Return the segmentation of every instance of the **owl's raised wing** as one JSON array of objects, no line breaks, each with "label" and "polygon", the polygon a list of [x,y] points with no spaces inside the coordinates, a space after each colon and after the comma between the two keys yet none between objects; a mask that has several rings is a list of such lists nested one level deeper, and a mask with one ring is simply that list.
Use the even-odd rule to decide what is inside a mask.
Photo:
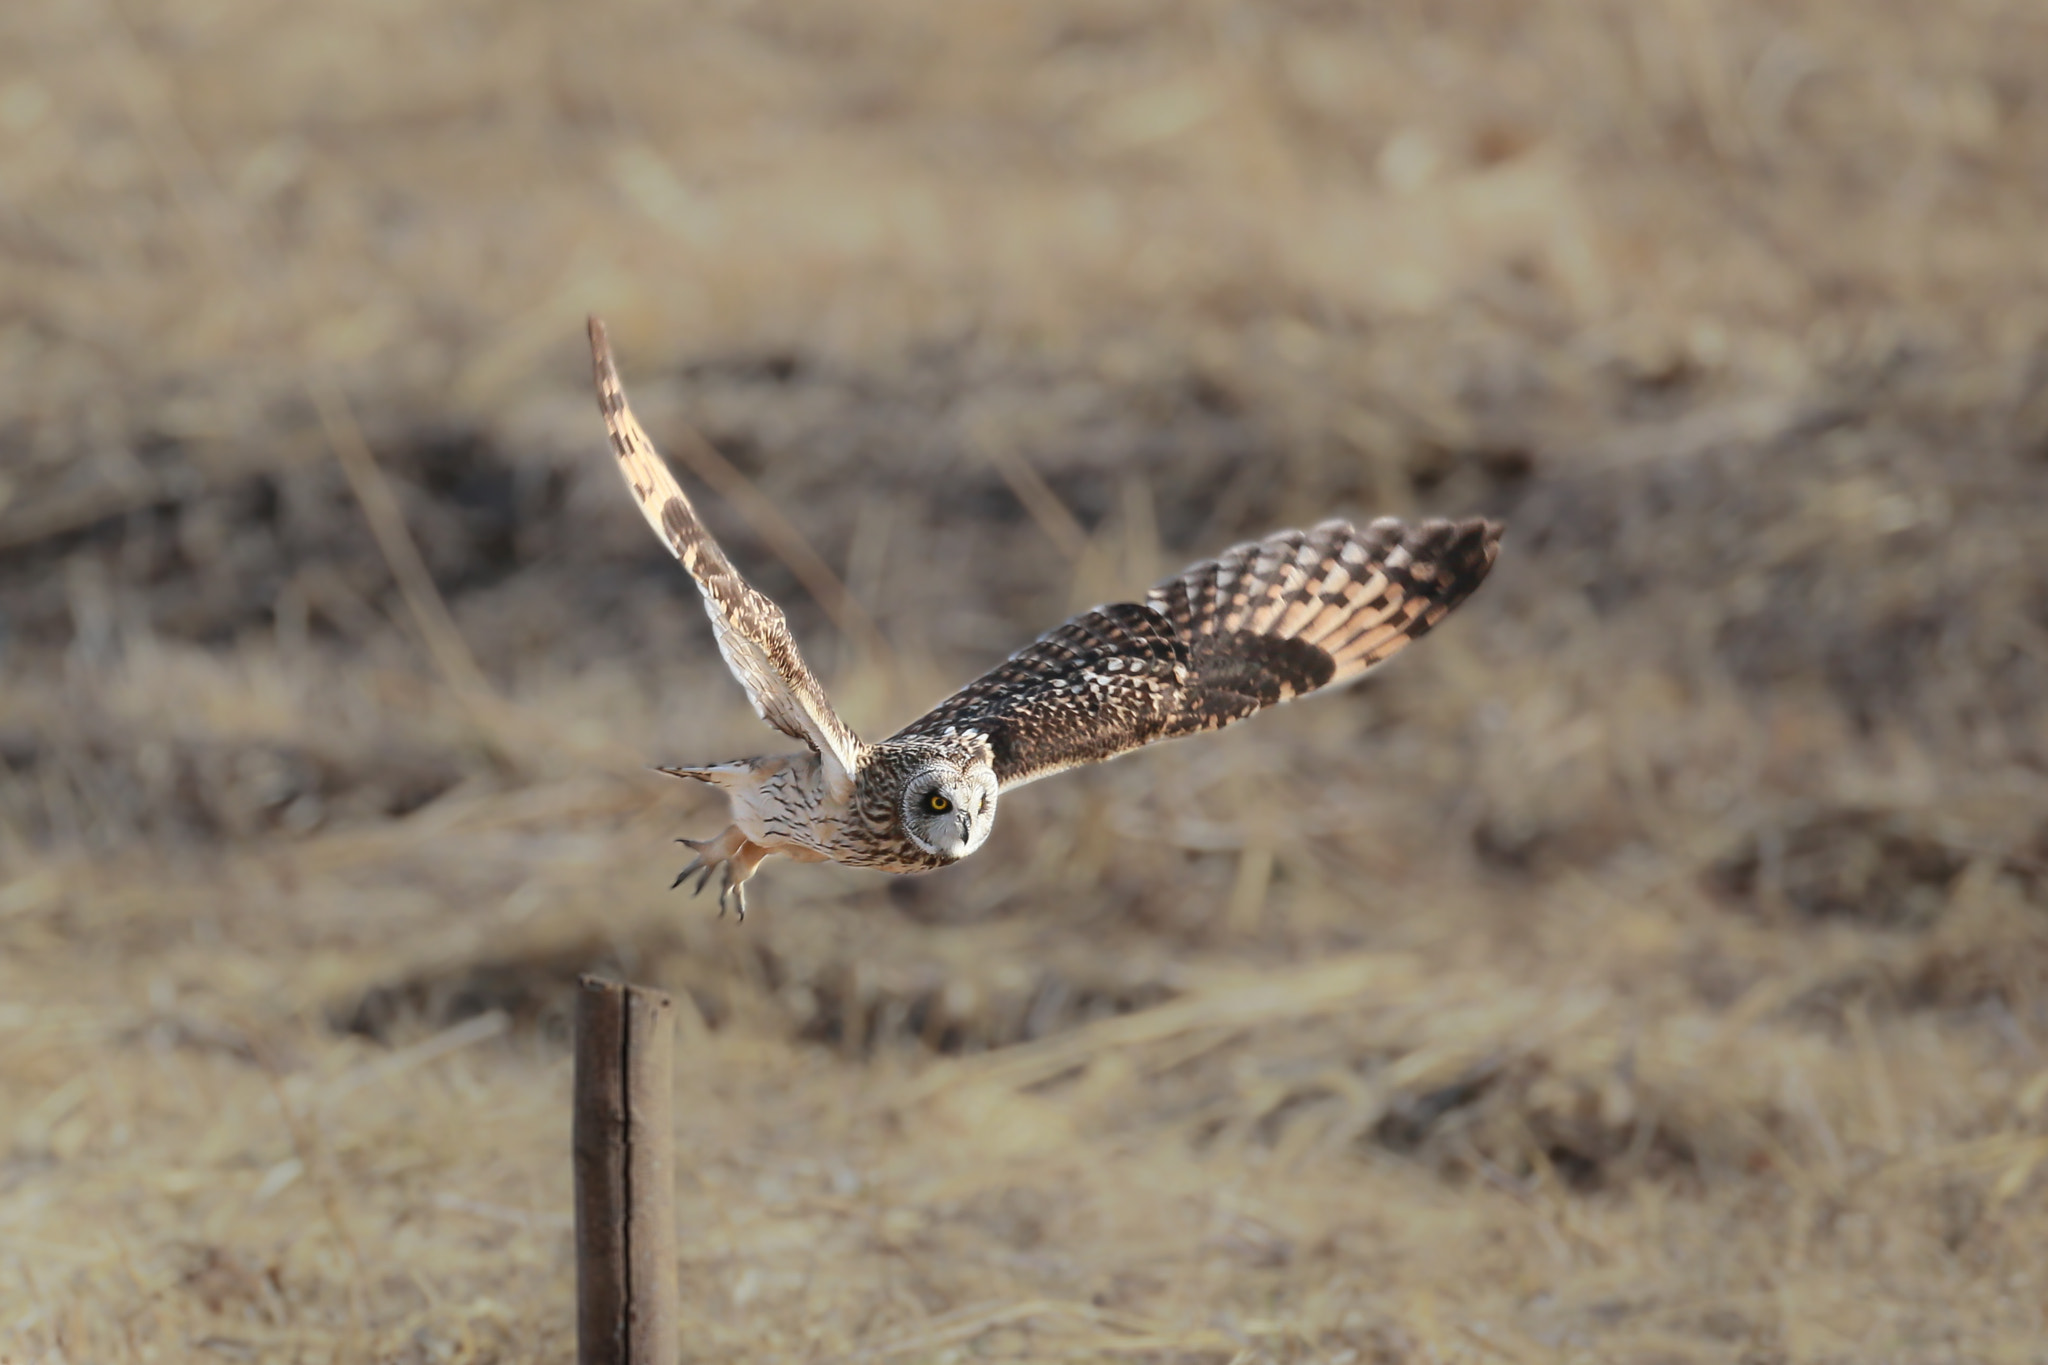
[{"label": "owl's raised wing", "polygon": [[1218,729],[1269,706],[1356,678],[1429,631],[1480,584],[1497,557],[1501,527],[1487,520],[1403,522],[1385,517],[1360,530],[1337,520],[1243,544],[1159,584],[1143,602],[1096,607],[1048,633],[902,731],[898,738],[980,734],[990,745],[996,775],[1005,789],[1080,764],[1107,759],[1158,740]]},{"label": "owl's raised wing", "polygon": [[699,588],[720,652],[764,721],[819,753],[829,785],[848,790],[863,745],[837,714],[801,656],[778,607],[744,580],[717,545],[628,406],[601,321],[589,319],[589,334],[600,407],[620,468],[647,522],[668,545]]}]

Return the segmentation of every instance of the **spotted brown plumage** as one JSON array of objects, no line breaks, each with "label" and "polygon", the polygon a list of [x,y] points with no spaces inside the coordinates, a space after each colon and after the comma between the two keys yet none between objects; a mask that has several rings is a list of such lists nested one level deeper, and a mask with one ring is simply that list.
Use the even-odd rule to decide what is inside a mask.
[{"label": "spotted brown plumage", "polygon": [[735,823],[713,840],[685,841],[698,856],[675,880],[724,872],[719,903],[745,909],[744,884],[770,854],[901,872],[924,872],[968,856],[988,839],[1000,791],[1063,769],[1114,757],[1156,741],[1217,729],[1273,705],[1355,679],[1430,630],[1478,586],[1498,555],[1500,526],[1488,521],[1374,521],[1361,530],[1339,520],[1239,545],[1156,586],[1143,601],[1100,606],[1055,628],[888,740],[867,745],[844,724],[802,659],[779,608],[745,581],[713,540],[629,408],[599,320],[589,326],[599,403],[620,468],[646,520],[690,573],[702,596],[721,654],[765,722],[807,745],[805,752],[663,771],[721,787],[730,797]]},{"label": "spotted brown plumage", "polygon": [[1386,517],[1360,530],[1340,520],[1238,546],[1157,585],[1143,602],[1097,607],[1058,627],[915,722],[898,737],[976,735],[986,739],[1003,789],[1074,766],[1106,759],[1150,743],[1222,727],[1269,706],[1356,678],[1432,628],[1481,583],[1498,553],[1500,527],[1486,520],[1430,521],[1411,526]]}]

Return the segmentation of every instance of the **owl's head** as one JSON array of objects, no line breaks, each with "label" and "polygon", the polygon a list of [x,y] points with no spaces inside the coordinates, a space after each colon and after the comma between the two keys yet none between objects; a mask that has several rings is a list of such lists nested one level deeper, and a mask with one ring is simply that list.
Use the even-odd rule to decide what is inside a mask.
[{"label": "owl's head", "polygon": [[938,758],[915,772],[904,788],[900,813],[906,833],[920,849],[949,861],[964,858],[981,847],[992,831],[998,791],[996,775],[985,761],[960,763]]}]

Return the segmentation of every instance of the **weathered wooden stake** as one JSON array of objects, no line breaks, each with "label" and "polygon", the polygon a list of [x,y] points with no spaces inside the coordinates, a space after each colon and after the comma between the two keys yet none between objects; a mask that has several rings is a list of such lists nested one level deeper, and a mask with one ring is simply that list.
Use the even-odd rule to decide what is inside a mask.
[{"label": "weathered wooden stake", "polygon": [[578,1365],[676,1365],[680,1351],[672,1121],[674,1012],[671,997],[655,990],[584,976],[576,1016],[573,1137],[578,1277]]}]

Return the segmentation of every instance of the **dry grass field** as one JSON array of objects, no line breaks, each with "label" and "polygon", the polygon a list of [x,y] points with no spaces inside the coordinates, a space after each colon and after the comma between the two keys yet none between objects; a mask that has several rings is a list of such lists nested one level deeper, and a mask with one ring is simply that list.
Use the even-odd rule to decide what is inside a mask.
[{"label": "dry grass field", "polygon": [[[1040,1],[1025,2],[18,0],[0,8],[0,1362],[562,1361],[573,1352],[565,1005],[578,971],[602,968],[677,992],[686,1361],[1946,1362],[2048,1361],[2048,10],[2029,0]],[[1439,634],[1358,689],[1018,792],[977,857],[923,880],[771,863],[742,926],[667,888],[682,835],[721,828],[723,807],[645,767],[776,749],[720,666],[688,583],[640,523],[604,453],[581,332],[605,314],[637,403],[739,563],[776,597],[855,726],[881,735],[1074,608],[1122,596],[1240,537],[1333,515],[1488,513],[1510,528],[1494,578]]]}]

